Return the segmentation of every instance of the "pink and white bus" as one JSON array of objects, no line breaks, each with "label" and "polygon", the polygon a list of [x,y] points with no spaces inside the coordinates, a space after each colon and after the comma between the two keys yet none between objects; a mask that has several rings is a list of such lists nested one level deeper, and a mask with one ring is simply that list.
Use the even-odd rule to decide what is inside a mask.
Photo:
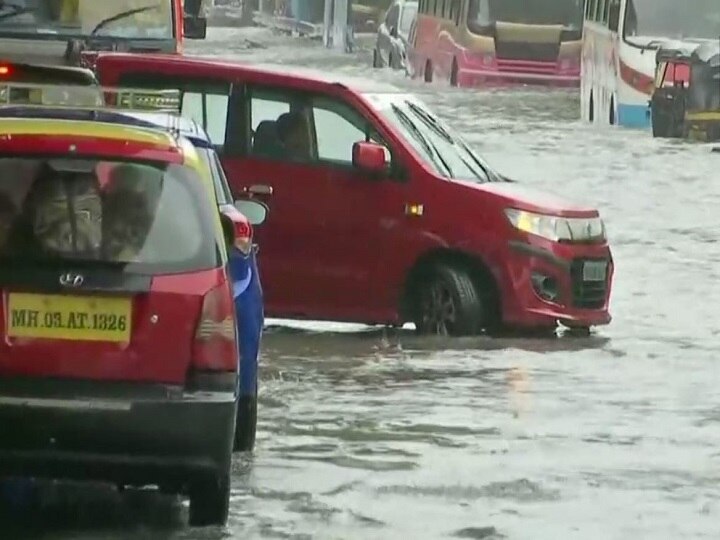
[{"label": "pink and white bus", "polygon": [[427,83],[437,79],[446,79],[454,86],[466,87],[510,83],[579,87],[584,0],[421,0],[417,20],[410,37],[411,51],[410,55],[414,77],[423,77]]}]

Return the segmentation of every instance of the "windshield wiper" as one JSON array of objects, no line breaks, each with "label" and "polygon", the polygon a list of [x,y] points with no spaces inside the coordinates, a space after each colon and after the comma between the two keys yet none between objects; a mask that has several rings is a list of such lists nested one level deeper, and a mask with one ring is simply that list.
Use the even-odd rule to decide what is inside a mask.
[{"label": "windshield wiper", "polygon": [[[445,169],[445,175],[451,178],[453,177],[452,171],[445,160],[442,157],[434,146],[426,139],[422,133],[402,109],[395,104],[392,104],[391,107],[393,111],[404,125],[410,130],[416,139],[421,143],[434,165],[439,169]],[[442,167],[438,162],[435,156],[441,160]]]},{"label": "windshield wiper", "polygon": [[0,20],[2,20],[29,13],[35,12],[34,8],[8,2],[0,1],[0,9],[9,9],[11,10],[7,13],[0,14]]},{"label": "windshield wiper", "polygon": [[455,145],[455,140],[442,126],[439,122],[420,107],[409,101],[406,101],[407,106],[422,120],[430,127],[436,131],[436,132],[450,143]]},{"label": "windshield wiper", "polygon": [[159,8],[159,4],[154,4],[156,5],[147,6],[124,11],[100,21],[92,30],[88,36],[93,37],[97,34],[97,32],[109,24],[136,14]]},{"label": "windshield wiper", "polygon": [[445,139],[449,143],[455,146],[458,146],[471,157],[476,166],[480,168],[480,173],[462,154],[458,154],[460,159],[468,169],[472,171],[476,175],[478,179],[489,178],[492,176],[477,159],[471,149],[461,140],[455,140],[443,127],[437,120],[420,107],[406,100],[406,102],[409,108],[427,125]]}]

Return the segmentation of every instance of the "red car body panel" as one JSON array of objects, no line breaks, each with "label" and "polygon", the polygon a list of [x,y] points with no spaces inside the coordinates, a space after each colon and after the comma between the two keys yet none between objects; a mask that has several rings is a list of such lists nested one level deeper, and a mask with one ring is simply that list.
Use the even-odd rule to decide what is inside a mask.
[{"label": "red car body panel", "polygon": [[[265,159],[256,156],[220,154],[234,194],[246,193],[255,184],[272,186],[272,194],[267,196],[273,207],[273,217],[258,234],[266,304],[268,316],[390,324],[406,322],[401,306],[408,277],[418,262],[440,253],[461,254],[483,263],[495,279],[500,294],[504,322],[520,326],[548,326],[558,320],[583,327],[609,323],[608,305],[613,272],[612,259],[607,241],[588,244],[562,244],[513,229],[504,212],[505,207],[570,218],[598,217],[598,211],[515,183],[493,182],[479,184],[445,179],[436,175],[408,142],[376,111],[361,91],[320,78],[200,58],[173,58],[155,55],[102,54],[97,63],[98,79],[106,86],[121,86],[125,77],[162,77],[162,85],[187,80],[258,86],[313,93],[339,99],[357,110],[384,138],[407,173],[407,181],[371,180],[358,169],[334,167],[321,163],[303,163]],[[583,259],[608,261],[602,304],[589,309],[577,306],[572,295],[582,294],[572,275],[573,264]],[[533,270],[544,272],[557,280],[560,293],[556,303],[540,299],[529,280]],[[407,208],[422,204],[422,215],[412,215]]]},{"label": "red car body panel", "polygon": [[[129,343],[87,342],[70,340],[9,338],[6,334],[9,292],[36,292],[2,289],[2,309],[0,315],[0,377],[38,377],[175,384],[183,384],[191,367],[194,342],[205,295],[213,289],[224,286],[229,300],[230,291],[225,268],[215,268],[200,271],[167,275],[153,275],[147,293],[99,292],[99,296],[132,297],[131,339]],[[0,158],[12,157],[53,156],[65,158],[72,152],[84,157],[123,160],[148,160],[181,164],[184,159],[182,149],[176,145],[165,145],[102,137],[33,135],[0,135]]]}]

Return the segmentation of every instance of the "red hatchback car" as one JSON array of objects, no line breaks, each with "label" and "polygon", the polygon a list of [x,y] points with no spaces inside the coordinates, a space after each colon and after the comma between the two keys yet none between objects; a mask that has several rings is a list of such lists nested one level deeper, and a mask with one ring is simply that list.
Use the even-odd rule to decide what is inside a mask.
[{"label": "red hatchback car", "polygon": [[[190,522],[195,525],[224,523],[228,514],[231,460],[238,398],[238,358],[234,309],[226,267],[233,228],[229,217],[220,217],[211,176],[190,142],[164,131],[98,121],[94,110],[86,110],[86,118],[58,119],[51,108],[0,107],[0,425],[0,475],[99,480],[125,485],[159,485],[162,489],[190,495]],[[7,98],[23,88],[0,84],[0,96]],[[23,109],[34,114],[23,118]]]},{"label": "red hatchback car", "polygon": [[603,224],[596,209],[531,189],[499,175],[449,127],[412,95],[364,81],[353,81],[287,68],[268,68],[197,58],[108,53],[99,55],[95,69],[103,85],[182,89],[184,114],[202,122],[216,145],[234,193],[272,199],[274,219],[259,233],[267,315],[273,317],[319,319],[395,325],[413,321],[421,333],[465,335],[504,328],[555,328],[558,323],[582,329],[611,322],[608,306],[614,267]]}]

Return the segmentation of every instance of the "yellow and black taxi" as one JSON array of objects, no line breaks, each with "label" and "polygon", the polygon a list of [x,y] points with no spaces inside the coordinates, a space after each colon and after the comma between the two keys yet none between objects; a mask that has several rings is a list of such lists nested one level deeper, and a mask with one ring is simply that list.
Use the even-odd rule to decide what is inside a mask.
[{"label": "yellow and black taxi", "polygon": [[655,85],[650,104],[654,137],[685,138],[703,141],[720,141],[720,42],[708,40],[702,43],[683,48],[661,47],[656,54],[656,68]]},{"label": "yellow and black taxi", "polygon": [[[0,82],[0,335],[0,424],[0,475],[105,481],[120,485],[151,485],[190,496],[190,525],[222,524],[227,520],[231,461],[238,395],[238,349],[227,246],[233,244],[233,229],[219,213],[213,182],[195,148],[187,139],[155,129],[101,122],[95,119],[99,105],[88,92],[73,107],[88,114],[82,119],[42,118],[37,111],[57,107],[58,87]],[[33,100],[12,100],[24,89],[32,90]],[[17,109],[34,108],[33,118],[18,117]]]}]

